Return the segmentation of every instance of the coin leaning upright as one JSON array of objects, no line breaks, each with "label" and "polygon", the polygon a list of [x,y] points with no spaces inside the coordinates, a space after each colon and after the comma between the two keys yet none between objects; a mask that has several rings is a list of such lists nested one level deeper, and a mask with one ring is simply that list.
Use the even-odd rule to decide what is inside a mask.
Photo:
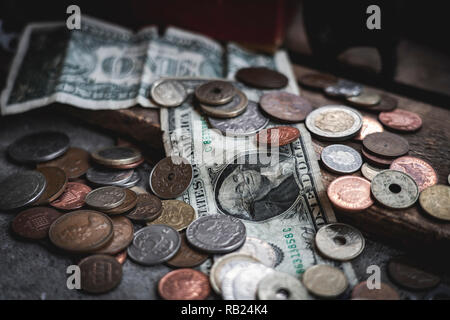
[{"label": "coin leaning upright", "polygon": [[300,280],[286,273],[278,272],[274,272],[269,274],[262,278],[258,285],[257,292],[257,296],[259,300],[307,300],[309,296],[307,291],[300,281]]}]

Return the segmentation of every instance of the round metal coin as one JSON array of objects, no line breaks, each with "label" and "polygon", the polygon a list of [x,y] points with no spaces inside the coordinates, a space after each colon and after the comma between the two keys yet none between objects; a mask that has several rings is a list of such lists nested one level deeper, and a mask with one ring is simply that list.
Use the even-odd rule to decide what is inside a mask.
[{"label": "round metal coin", "polygon": [[119,185],[127,183],[131,178],[133,174],[134,170],[130,169],[131,170],[117,170],[102,168],[98,168],[92,167],[87,171],[86,176],[87,180],[96,185]]},{"label": "round metal coin", "polygon": [[309,294],[300,281],[300,280],[286,273],[278,272],[274,272],[267,275],[261,279],[258,285],[257,292],[257,296],[259,300],[309,300]]},{"label": "round metal coin", "polygon": [[117,186],[125,188],[129,188],[133,187],[137,185],[141,179],[141,177],[138,171],[134,171],[131,177],[127,182],[122,184],[118,184]]},{"label": "round metal coin", "polygon": [[92,190],[90,187],[84,184],[75,182],[68,182],[64,191],[59,198],[50,203],[50,205],[56,208],[64,210],[71,210],[78,209],[84,206],[86,197]]},{"label": "round metal coin", "polygon": [[391,259],[388,264],[387,269],[390,276],[394,282],[401,286],[411,290],[427,290],[432,288],[436,286],[440,283],[440,278],[435,275],[425,271],[418,267],[416,263],[404,256]]},{"label": "round metal coin", "polygon": [[364,177],[370,181],[380,172],[384,170],[372,166],[367,163],[364,163],[361,168],[361,172]]},{"label": "round metal coin", "polygon": [[221,105],[230,102],[236,93],[234,86],[230,82],[224,81],[210,81],[198,86],[195,90],[195,95],[198,100],[202,103],[209,105]]},{"label": "round metal coin", "polygon": [[416,113],[401,109],[395,109],[394,111],[386,112],[381,112],[379,115],[379,120],[386,126],[391,129],[406,132],[412,132],[416,131],[421,128],[422,124],[422,120],[420,116]]},{"label": "round metal coin", "polygon": [[207,115],[211,117],[220,118],[231,118],[236,117],[245,112],[248,105],[248,99],[246,95],[240,90],[236,89],[236,93],[231,101],[225,104],[218,106],[212,105],[208,105],[201,103],[200,106],[201,110]]},{"label": "round metal coin", "polygon": [[91,154],[94,161],[100,164],[108,166],[109,165],[125,165],[134,163],[141,160],[142,156],[140,151],[136,149],[131,147],[119,146],[114,146],[95,151]]},{"label": "round metal coin", "polygon": [[376,156],[368,152],[363,148],[361,149],[361,153],[365,160],[370,163],[376,166],[384,168],[388,168],[393,161],[395,159],[391,158],[387,158]]},{"label": "round metal coin", "polygon": [[260,105],[263,110],[269,115],[281,121],[293,123],[303,121],[306,117],[312,110],[312,107],[310,102],[304,98],[297,95],[285,92],[271,92],[263,95],[260,100]]},{"label": "round metal coin", "polygon": [[195,210],[188,204],[182,201],[178,200],[162,200],[162,212],[159,217],[152,221],[147,223],[148,225],[155,224],[159,224],[168,225],[179,231],[186,229],[197,217]]},{"label": "round metal coin", "polygon": [[46,188],[42,194],[39,198],[35,203],[35,205],[47,204],[52,201],[56,199],[64,192],[67,182],[67,177],[65,173],[62,169],[55,167],[44,167],[36,169],[43,174],[47,182]]},{"label": "round metal coin", "polygon": [[50,227],[52,223],[62,215],[61,213],[51,208],[45,207],[34,207],[21,212],[16,216],[12,222],[12,230],[18,235],[24,238],[36,240],[44,239],[48,236],[48,232]]},{"label": "round metal coin", "polygon": [[115,208],[105,210],[101,210],[105,213],[109,215],[113,215],[122,214],[129,211],[134,208],[136,207],[138,198],[135,192],[129,189],[124,189],[124,190],[126,194],[124,202],[122,204]]},{"label": "round metal coin", "polygon": [[423,210],[432,216],[436,218],[441,220],[450,221],[450,186],[438,184],[423,190],[420,195],[419,202]]},{"label": "round metal coin", "polygon": [[113,257],[105,255],[93,255],[81,260],[79,265],[81,276],[81,288],[86,291],[92,293],[103,293],[111,290],[118,286],[122,278],[122,265]]},{"label": "round metal coin", "polygon": [[383,282],[380,283],[380,288],[373,289],[369,289],[367,282],[364,281],[355,286],[352,291],[352,299],[378,300],[399,300],[400,298],[396,290],[387,284]]},{"label": "round metal coin", "polygon": [[204,262],[208,259],[208,255],[193,249],[187,242],[186,235],[183,233],[181,236],[181,245],[179,250],[174,257],[166,262],[168,266],[179,268],[190,268],[198,266]]},{"label": "round metal coin", "polygon": [[438,180],[437,174],[431,165],[425,161],[421,159],[414,157],[408,156],[404,156],[394,160],[390,165],[390,169],[404,172],[410,175],[416,182],[419,188],[420,192],[427,188],[436,184]]},{"label": "round metal coin", "polygon": [[335,85],[338,81],[338,77],[337,79],[334,75],[310,73],[312,74],[307,74],[299,78],[299,83],[303,86],[314,89],[318,89],[323,90],[327,87]]},{"label": "round metal coin", "polygon": [[348,146],[340,144],[334,144],[326,147],[322,150],[321,156],[321,160],[325,167],[329,170],[335,173],[342,174],[347,174],[355,172],[359,170],[362,164],[362,159],[359,153],[354,149]]},{"label": "round metal coin", "polygon": [[146,192],[144,193],[137,193],[137,200],[136,207],[131,212],[127,214],[127,217],[135,221],[152,221],[161,215],[162,211],[162,204],[161,200],[157,197]]},{"label": "round metal coin", "polygon": [[347,101],[352,104],[356,106],[369,107],[379,104],[381,100],[381,96],[378,94],[374,92],[363,90],[360,95],[347,97]]},{"label": "round metal coin", "polygon": [[341,79],[334,85],[325,88],[325,93],[330,96],[337,97],[346,97],[357,96],[361,94],[363,89],[362,85],[347,80],[343,80]]},{"label": "round metal coin", "polygon": [[384,130],[383,126],[375,119],[371,117],[365,116],[363,116],[363,123],[361,129],[358,134],[354,139],[360,141],[362,141],[367,135],[378,132],[383,132]]},{"label": "round metal coin", "polygon": [[377,113],[382,112],[391,111],[397,108],[398,103],[397,99],[394,98],[390,96],[383,94],[380,95],[381,99],[380,102],[376,105],[369,108],[364,107],[364,110]]},{"label": "round metal coin", "polygon": [[73,147],[68,149],[65,154],[55,159],[50,161],[37,164],[37,168],[46,167],[57,167],[63,170],[66,174],[69,180],[78,178],[85,174],[90,167],[89,162],[90,154],[83,149]]},{"label": "round metal coin", "polygon": [[126,249],[133,240],[134,232],[133,226],[129,219],[120,215],[115,217],[110,217],[113,225],[113,236],[109,243],[104,246],[100,249],[95,252],[97,254],[103,254],[114,255]]},{"label": "round metal coin", "polygon": [[106,210],[116,208],[124,202],[126,197],[126,193],[124,189],[119,187],[111,186],[107,186],[96,189],[92,191],[86,196],[85,201],[87,205],[93,208],[101,210]]},{"label": "round metal coin", "polygon": [[335,207],[343,211],[352,212],[358,212],[366,209],[373,205],[370,188],[370,182],[360,177],[350,175],[340,177],[332,181],[327,190],[328,197]]},{"label": "round metal coin", "polygon": [[363,141],[363,144],[366,149],[373,154],[383,157],[388,157],[392,158],[401,156],[405,154],[409,151],[409,144],[407,140],[400,136],[389,132],[378,132],[366,136]]},{"label": "round metal coin", "polygon": [[166,300],[204,300],[209,296],[211,289],[208,277],[202,272],[192,269],[185,268],[169,272],[163,277],[161,279],[158,284],[158,292],[161,297]]},{"label": "round metal coin", "polygon": [[265,67],[249,67],[247,68],[243,68],[238,71],[235,76],[237,80],[249,86],[258,88],[267,89],[279,89],[285,87],[288,83],[288,78],[279,72],[269,69]]},{"label": "round metal coin", "polygon": [[327,265],[315,265],[308,268],[304,273],[302,279],[303,284],[307,289],[311,293],[316,296],[324,298],[334,298],[339,296],[347,289],[348,285],[348,281],[344,273],[340,270],[334,267]]},{"label": "round metal coin", "polygon": [[297,128],[288,126],[277,126],[279,127],[274,127],[262,130],[258,133],[256,137],[259,144],[267,145],[272,146],[283,146],[293,142],[297,140],[300,136],[300,132]]},{"label": "round metal coin", "polygon": [[179,81],[167,79],[162,79],[157,81],[152,85],[151,92],[151,96],[153,100],[159,105],[165,107],[176,107],[182,104],[186,100],[187,96],[187,92],[183,84]]}]

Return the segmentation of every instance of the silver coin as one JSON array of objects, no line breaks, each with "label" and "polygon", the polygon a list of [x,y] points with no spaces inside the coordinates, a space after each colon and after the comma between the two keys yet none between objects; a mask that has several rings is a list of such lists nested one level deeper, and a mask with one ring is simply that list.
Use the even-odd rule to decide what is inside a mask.
[{"label": "silver coin", "polygon": [[340,270],[334,267],[327,265],[320,264],[310,267],[305,271],[302,277],[302,282],[303,284],[309,292],[318,297],[327,298],[334,298],[340,296],[347,289],[348,285],[348,281],[344,273]]},{"label": "silver coin", "polygon": [[166,107],[176,107],[182,104],[185,100],[187,96],[187,93],[185,88],[181,82],[171,79],[162,79],[157,81],[152,85],[151,92],[151,96],[154,102],[161,106]]},{"label": "silver coin", "polygon": [[336,141],[340,141],[352,138],[354,136],[358,133],[362,126],[363,122],[361,114],[357,111],[348,107],[340,105],[329,105],[318,108],[309,113],[305,121],[305,124],[308,130],[316,136],[325,140]]},{"label": "silver coin", "polygon": [[210,117],[208,119],[210,124],[215,128],[219,130],[226,135],[241,136],[247,135],[251,135],[255,134],[264,128],[269,123],[269,119],[264,116],[260,111],[257,103],[252,101],[248,101],[248,105],[244,113],[236,117],[225,119],[216,118]]},{"label": "silver coin", "polygon": [[130,169],[131,170],[117,170],[102,168],[90,167],[87,172],[86,175],[87,180],[96,185],[100,185],[104,186],[109,185],[119,185],[127,183],[131,178],[133,174],[134,170]]},{"label": "silver coin", "polygon": [[263,278],[259,282],[257,290],[257,296],[259,300],[306,300],[310,299],[307,291],[299,279],[290,275],[286,273],[280,272],[274,272],[267,275]]},{"label": "silver coin", "polygon": [[257,287],[261,279],[275,271],[261,264],[251,264],[246,267],[239,268],[238,271],[233,270],[226,274],[223,280],[221,287],[222,295],[225,300],[256,300]]},{"label": "silver coin", "polygon": [[195,95],[198,100],[202,103],[209,105],[221,105],[230,102],[233,98],[236,93],[236,89],[234,87],[230,82],[224,81],[210,81],[197,87],[195,91]]},{"label": "silver coin", "polygon": [[239,219],[224,215],[217,214],[215,215],[209,215],[201,217],[190,224],[186,231],[186,236],[189,243],[197,249],[211,253],[225,253],[234,251],[244,244],[246,237],[246,229],[244,224]]},{"label": "silver coin", "polygon": [[258,259],[247,254],[241,253],[230,253],[219,258],[215,261],[211,269],[210,276],[210,284],[213,289],[217,294],[221,294],[221,285],[224,277],[229,271],[238,266],[246,266],[253,263],[261,263]]},{"label": "silver coin", "polygon": [[364,163],[361,168],[361,172],[364,177],[370,181],[379,173],[386,169],[382,169],[378,168],[372,166],[367,163]]},{"label": "silver coin", "polygon": [[321,160],[325,167],[329,170],[336,173],[341,174],[346,174],[355,172],[360,169],[362,163],[362,159],[359,153],[354,149],[348,146],[340,144],[334,144],[326,147],[322,150],[321,155]]},{"label": "silver coin", "polygon": [[339,80],[336,84],[325,88],[325,93],[331,96],[336,96],[349,97],[356,96],[360,95],[363,89],[362,85],[346,80]]},{"label": "silver coin", "polygon": [[155,265],[169,260],[176,254],[180,247],[181,243],[181,238],[178,232],[170,226],[162,225],[152,225],[143,228],[136,232],[132,243],[128,248],[128,254],[133,261],[145,265]]},{"label": "silver coin", "polygon": [[5,210],[10,210],[19,208],[33,203],[42,195],[47,185],[47,183],[44,175],[37,171],[25,171],[10,175],[2,181],[0,183],[0,209]]},{"label": "silver coin", "polygon": [[98,163],[105,165],[125,165],[133,163],[139,161],[142,157],[140,151],[134,148],[128,147],[116,146],[105,148],[96,151],[91,154],[92,158]]},{"label": "silver coin", "polygon": [[315,239],[315,244],[317,248],[325,257],[339,261],[346,261],[354,259],[361,254],[365,246],[365,240],[361,232],[351,226],[341,223],[333,223],[320,228],[316,234]]},{"label": "silver coin", "polygon": [[201,109],[206,115],[217,118],[230,118],[235,117],[243,113],[246,109],[248,104],[248,100],[246,95],[240,90],[236,89],[236,94],[231,101],[225,104],[219,106],[200,104]]},{"label": "silver coin", "polygon": [[107,186],[92,190],[86,197],[85,201],[88,206],[101,210],[106,210],[115,208],[119,206],[125,201],[126,193],[124,189],[119,187],[113,186]]},{"label": "silver coin", "polygon": [[69,137],[65,134],[60,132],[47,131],[45,132],[41,132],[25,136],[17,140],[8,147],[8,152],[12,159],[22,163],[32,162],[35,163],[43,162],[55,159],[63,154],[68,150],[70,141]]},{"label": "silver coin", "polygon": [[128,181],[125,183],[116,185],[125,188],[129,188],[133,187],[137,185],[141,179],[141,177],[138,171],[134,171],[129,181]]},{"label": "silver coin", "polygon": [[371,182],[371,190],[372,194],[377,201],[387,207],[394,209],[402,209],[410,207],[418,200],[419,194],[419,189],[417,184],[413,178],[407,174],[396,170],[384,170],[374,177]]}]

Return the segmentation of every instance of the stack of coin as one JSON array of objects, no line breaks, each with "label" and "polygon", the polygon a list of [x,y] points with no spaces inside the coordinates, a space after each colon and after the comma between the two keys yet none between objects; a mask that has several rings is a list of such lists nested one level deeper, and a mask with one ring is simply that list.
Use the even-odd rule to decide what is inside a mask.
[{"label": "stack of coin", "polygon": [[388,132],[378,132],[367,135],[362,141],[363,145],[362,153],[367,162],[379,167],[389,167],[394,159],[407,154],[409,150],[409,145],[408,141],[399,135]]}]

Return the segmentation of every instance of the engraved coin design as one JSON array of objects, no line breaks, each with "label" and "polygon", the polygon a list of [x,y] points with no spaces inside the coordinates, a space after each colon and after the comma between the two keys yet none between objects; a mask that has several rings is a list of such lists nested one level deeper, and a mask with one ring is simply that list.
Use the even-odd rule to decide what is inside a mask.
[{"label": "engraved coin design", "polygon": [[282,74],[274,70],[264,67],[249,67],[245,68],[239,69],[235,76],[237,80],[251,87],[266,89],[279,89],[285,87],[288,83],[288,78]]},{"label": "engraved coin design", "polygon": [[50,203],[50,205],[58,209],[67,210],[72,210],[81,208],[85,203],[85,199],[88,193],[90,193],[92,189],[86,185],[81,183],[73,182],[68,182],[64,191],[59,198]]},{"label": "engraved coin design", "polygon": [[178,197],[186,191],[191,184],[193,176],[192,166],[187,160],[180,157],[173,156],[171,157],[167,157],[158,162],[153,169],[150,175],[150,181],[149,181],[151,189],[156,196],[163,199],[170,199]]},{"label": "engraved coin design", "polygon": [[161,215],[162,211],[162,204],[161,200],[157,197],[146,192],[142,193],[137,193],[137,203],[135,208],[131,212],[127,214],[127,217],[135,221],[151,221],[155,219]]},{"label": "engraved coin design", "polygon": [[89,162],[90,154],[83,149],[71,147],[61,156],[53,160],[46,162],[39,163],[36,168],[47,167],[57,167],[63,170],[66,174],[69,180],[78,178],[85,174],[90,167]]},{"label": "engraved coin design", "polygon": [[346,80],[339,79],[337,83],[337,84],[325,88],[325,92],[326,94],[334,97],[335,96],[349,97],[356,96],[360,95],[362,93],[363,87],[359,84]]},{"label": "engraved coin design", "polygon": [[345,145],[339,144],[334,144],[326,147],[322,150],[321,156],[321,160],[325,167],[329,170],[336,173],[341,174],[346,174],[355,172],[359,170],[362,164],[362,159],[359,153],[354,149]]},{"label": "engraved coin design", "polygon": [[80,261],[79,265],[81,276],[81,288],[86,291],[92,293],[103,293],[111,290],[118,286],[122,278],[122,265],[113,257],[105,255],[92,255]]},{"label": "engraved coin design", "polygon": [[113,225],[113,236],[111,241],[100,249],[95,252],[97,254],[104,254],[113,255],[125,250],[132,241],[133,240],[134,232],[133,226],[130,220],[125,217],[121,216],[114,217],[110,217]]},{"label": "engraved coin design", "polygon": [[381,112],[379,115],[379,120],[386,126],[391,129],[401,131],[408,132],[412,132],[416,131],[421,128],[422,124],[422,120],[420,116],[413,112],[401,109],[395,109],[394,111],[386,112]]},{"label": "engraved coin design", "polygon": [[176,107],[180,105],[184,102],[187,97],[187,92],[183,84],[179,81],[168,79],[162,79],[157,81],[152,85],[151,92],[151,96],[153,100],[159,105],[165,107]]},{"label": "engraved coin design", "polygon": [[221,105],[230,102],[236,93],[234,86],[230,82],[224,81],[210,81],[197,87],[195,91],[195,95],[198,100],[202,103],[209,105]]},{"label": "engraved coin design", "polygon": [[162,212],[159,217],[152,221],[147,223],[148,225],[155,224],[159,224],[168,225],[172,227],[177,231],[181,231],[188,227],[192,221],[194,221],[197,217],[195,210],[188,204],[182,201],[178,200],[162,200]]},{"label": "engraved coin design", "polygon": [[35,171],[25,171],[10,175],[0,183],[0,209],[5,210],[10,210],[15,209],[34,203],[43,193],[47,184],[45,177],[42,173]]},{"label": "engraved coin design", "polygon": [[35,205],[47,204],[52,201],[56,199],[64,192],[67,182],[67,177],[65,173],[62,169],[55,167],[43,167],[36,170],[43,174],[47,182],[46,188],[42,194],[36,202]]},{"label": "engraved coin design", "polygon": [[59,218],[62,214],[54,209],[46,207],[33,207],[21,212],[16,216],[12,222],[12,229],[15,233],[24,238],[36,240],[44,239],[48,236],[48,232],[51,225],[57,218]]},{"label": "engraved coin design", "polygon": [[172,267],[183,268],[191,268],[200,265],[208,259],[208,255],[204,253],[198,251],[192,248],[188,243],[184,232],[181,236],[181,245],[179,250],[174,257],[167,261],[166,264]]},{"label": "engraved coin design", "polygon": [[373,205],[370,188],[370,182],[362,178],[349,175],[347,176],[343,176],[336,179],[330,184],[327,190],[328,197],[335,207],[343,211],[352,212],[358,212],[366,209]]},{"label": "engraved coin design", "polygon": [[126,193],[124,189],[119,187],[111,186],[107,186],[96,189],[92,191],[86,196],[85,201],[88,206],[101,210],[106,210],[115,208],[119,206],[124,202],[126,197]]},{"label": "engraved coin design", "polygon": [[134,170],[117,170],[102,168],[97,168],[93,167],[88,169],[86,176],[87,180],[96,185],[120,185],[128,182],[131,178],[133,174]]},{"label": "engraved coin design", "polygon": [[109,165],[125,165],[134,163],[141,160],[142,156],[139,150],[131,147],[121,146],[114,146],[98,150],[92,153],[92,157],[94,161],[100,164],[108,166]]},{"label": "engraved coin design", "polygon": [[407,140],[400,136],[389,132],[381,132],[377,133],[373,133],[364,137],[363,144],[366,149],[373,154],[383,157],[397,157],[401,156],[405,154],[409,151],[409,144]]},{"label": "engraved coin design", "polygon": [[367,116],[363,116],[362,119],[363,119],[363,123],[361,129],[358,134],[354,139],[360,141],[362,141],[367,135],[378,132],[383,132],[384,130],[383,126],[375,119],[371,117]]},{"label": "engraved coin design", "polygon": [[124,189],[126,195],[125,198],[124,202],[122,204],[115,208],[105,210],[101,210],[105,213],[109,215],[114,215],[121,214],[127,212],[136,207],[137,202],[138,198],[135,192],[129,189]]},{"label": "engraved coin design", "polygon": [[270,128],[260,131],[256,136],[258,143],[273,146],[283,146],[293,142],[297,140],[300,136],[300,131],[296,128],[288,126],[278,126]]},{"label": "engraved coin design", "polygon": [[204,300],[209,296],[211,289],[208,277],[202,272],[192,269],[185,268],[169,272],[159,281],[158,288],[159,295],[166,300]]},{"label": "engraved coin design", "polygon": [[209,105],[202,103],[200,105],[201,110],[207,115],[211,117],[220,118],[231,118],[236,117],[245,112],[248,105],[248,99],[246,95],[241,90],[236,89],[236,93],[231,101],[222,105],[216,106],[218,105]]},{"label": "engraved coin design", "polygon": [[410,175],[416,182],[419,188],[420,192],[427,188],[436,184],[438,179],[436,172],[430,164],[423,160],[415,157],[408,156],[404,156],[394,160],[390,165],[390,169],[404,172]]},{"label": "engraved coin design", "polygon": [[334,267],[327,265],[320,264],[310,267],[305,271],[302,278],[302,282],[309,292],[316,296],[324,298],[334,298],[339,296],[347,289],[348,285],[348,281],[344,273],[340,270]]},{"label": "engraved coin design", "polygon": [[362,175],[368,180],[370,181],[380,172],[384,170],[372,166],[367,163],[364,163],[361,168],[361,171]]},{"label": "engraved coin design", "polygon": [[272,272],[267,275],[261,279],[258,285],[257,292],[257,296],[259,300],[309,300],[309,294],[300,281],[300,280],[286,273],[280,272]]},{"label": "engraved coin design", "polygon": [[310,102],[304,98],[297,95],[285,92],[271,92],[263,95],[260,100],[260,105],[263,110],[269,115],[281,121],[290,122],[299,122],[304,120],[308,114],[312,111],[312,107]]},{"label": "engraved coin design", "polygon": [[450,221],[450,187],[445,185],[438,184],[427,188],[422,191],[420,195],[419,202],[423,210],[430,215],[436,218],[441,220]]}]

